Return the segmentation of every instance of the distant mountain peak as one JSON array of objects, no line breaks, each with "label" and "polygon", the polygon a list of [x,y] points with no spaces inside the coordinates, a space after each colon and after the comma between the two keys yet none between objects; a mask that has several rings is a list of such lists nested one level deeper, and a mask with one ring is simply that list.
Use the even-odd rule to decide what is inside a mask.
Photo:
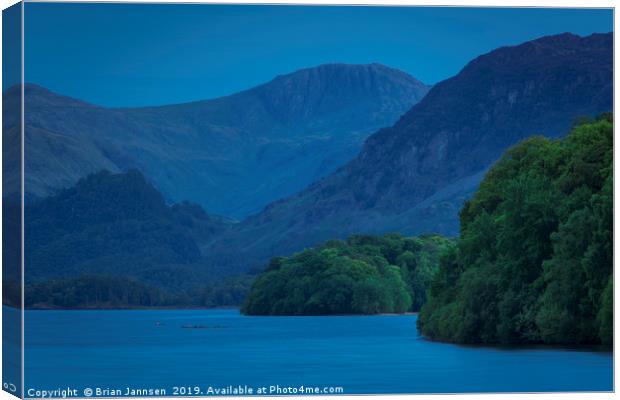
[{"label": "distant mountain peak", "polygon": [[[100,107],[100,106],[77,99],[57,93],[36,83],[26,82],[24,85],[25,100],[31,104],[29,105],[42,106],[52,106],[75,107]],[[6,89],[3,93],[3,97],[4,101],[14,101],[20,98],[21,94],[21,84],[16,84]]]},{"label": "distant mountain peak", "polygon": [[611,44],[613,38],[611,33],[599,33],[586,36],[581,36],[568,32],[558,34],[545,36],[515,45],[501,47],[493,50],[476,58],[467,64],[463,69],[463,71],[481,64],[489,62],[499,65],[501,64],[510,65],[514,68],[525,65],[532,65],[533,57],[537,57],[542,64],[550,64],[554,62],[561,62],[566,55],[571,53],[587,51],[591,52],[598,51],[607,47]]},{"label": "distant mountain peak", "polygon": [[428,86],[416,78],[405,72],[395,68],[389,67],[380,63],[359,64],[339,63],[328,63],[301,69],[285,74],[279,75],[269,82],[260,86],[267,86],[276,83],[288,80],[312,78],[316,80],[321,80],[340,79],[348,77],[355,79],[363,80],[369,76],[376,75],[387,77],[391,80],[403,80],[412,85],[419,85],[422,91]]},{"label": "distant mountain peak", "polygon": [[376,62],[364,64],[359,64],[338,62],[321,64],[311,67],[302,68],[289,73],[281,74],[275,77],[272,82],[282,78],[302,75],[306,73],[328,74],[336,72],[349,73],[388,73],[407,77],[418,82],[423,83],[409,74],[401,70]]},{"label": "distant mountain peak", "polygon": [[389,107],[400,108],[403,102],[414,104],[421,100],[429,90],[428,86],[405,72],[376,63],[370,64],[357,64],[331,63],[303,69],[287,74],[278,76],[269,82],[249,91],[259,94],[269,111],[284,123],[293,120],[305,120],[314,118],[318,115],[326,115],[347,112],[347,108],[355,107],[349,111],[363,113],[376,109],[376,104],[383,103],[383,108]]}]

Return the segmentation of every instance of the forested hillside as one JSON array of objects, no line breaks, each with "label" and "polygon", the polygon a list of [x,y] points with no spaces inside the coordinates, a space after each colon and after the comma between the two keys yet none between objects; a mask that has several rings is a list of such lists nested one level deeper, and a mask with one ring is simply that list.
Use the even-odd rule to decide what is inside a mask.
[{"label": "forested hillside", "polygon": [[103,273],[113,275],[147,278],[151,281],[158,279],[155,275],[165,274],[164,269],[174,266],[182,266],[198,261],[201,256],[199,244],[231,225],[226,219],[209,216],[197,206],[185,203],[169,206],[165,202],[163,197],[137,170],[121,174],[114,174],[104,171],[84,178],[75,186],[27,207],[25,221],[26,226],[25,243],[28,250],[26,262],[29,273],[28,279],[71,277],[84,273]]},{"label": "forested hillside", "polygon": [[418,322],[420,330],[430,338],[463,343],[556,343],[571,344],[596,343],[611,344],[613,324],[613,127],[611,114],[574,127],[566,139],[560,140],[533,137],[510,149],[488,173],[474,197],[466,203],[460,214],[461,234],[457,245],[442,259],[438,275],[431,285],[429,302],[422,308]]},{"label": "forested hillside", "polygon": [[245,314],[256,315],[314,315],[400,313],[417,310],[425,302],[427,287],[438,267],[439,254],[452,246],[452,240],[438,236],[427,236],[407,238],[397,234],[388,234],[380,237],[359,235],[350,237],[345,241],[335,240],[313,249],[309,249],[289,257],[274,258],[264,273],[255,281],[242,309]]}]

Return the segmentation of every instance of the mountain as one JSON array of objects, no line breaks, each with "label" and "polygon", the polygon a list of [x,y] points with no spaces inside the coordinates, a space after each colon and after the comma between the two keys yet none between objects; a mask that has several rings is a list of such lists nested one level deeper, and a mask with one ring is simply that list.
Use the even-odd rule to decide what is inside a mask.
[{"label": "mountain", "polygon": [[229,263],[231,269],[247,267],[248,260],[264,264],[269,257],[288,254],[329,239],[342,238],[354,233],[380,233],[394,230],[407,235],[428,232],[456,235],[458,231],[458,213],[464,200],[474,192],[485,173],[507,148],[536,133],[556,138],[566,132],[578,116],[592,116],[612,110],[613,88],[612,33],[582,37],[567,33],[538,39],[515,46],[500,48],[471,61],[456,76],[435,85],[420,103],[415,105],[391,127],[379,130],[367,139],[359,155],[344,166],[295,195],[269,205],[264,211],[248,218],[204,250],[213,256],[216,264]]},{"label": "mountain", "polygon": [[[56,94],[36,85],[28,84],[25,89],[26,157],[26,191],[29,198],[45,197],[71,186],[87,174],[103,170],[118,172],[133,169],[141,170],[169,202],[188,200],[198,203],[211,213],[240,218],[260,210],[270,202],[297,192],[312,182],[332,172],[355,156],[368,135],[380,127],[388,126],[426,94],[429,87],[405,73],[379,64],[362,65],[329,64],[302,70],[278,77],[263,85],[222,98],[168,106],[114,109],[102,107]],[[19,88],[15,87],[3,93],[5,104],[17,111]],[[5,126],[15,126],[18,121],[5,121]]]},{"label": "mountain", "polygon": [[80,179],[76,185],[26,207],[25,214],[25,246],[27,253],[28,283],[38,282],[47,279],[55,279],[97,274],[138,279],[162,287],[188,286],[200,280],[206,282],[209,278],[199,266],[202,256],[200,247],[228,229],[232,224],[229,220],[208,215],[197,204],[183,203],[167,206],[163,197],[144,177],[139,171],[132,170],[125,173],[114,174],[104,171]]}]

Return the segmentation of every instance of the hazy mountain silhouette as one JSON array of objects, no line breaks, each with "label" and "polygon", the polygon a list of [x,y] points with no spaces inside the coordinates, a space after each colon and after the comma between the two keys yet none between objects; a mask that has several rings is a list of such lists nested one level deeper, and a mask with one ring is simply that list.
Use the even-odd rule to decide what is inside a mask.
[{"label": "hazy mountain silhouette", "polygon": [[[101,107],[56,94],[38,86],[29,84],[25,87],[26,129],[26,192],[29,197],[46,197],[74,184],[83,176],[104,169],[114,172],[135,168],[143,172],[169,201],[191,200],[200,204],[210,212],[239,218],[260,210],[271,201],[293,194],[352,159],[359,151],[365,138],[378,128],[389,125],[426,94],[428,87],[408,74],[379,64],[362,65],[328,64],[280,76],[265,84],[227,97],[169,106],[115,109]],[[4,92],[5,107],[18,110],[18,86]],[[16,122],[8,119],[4,126],[15,126]]]},{"label": "hazy mountain silhouette", "polygon": [[186,202],[168,206],[163,197],[145,178],[139,171],[132,170],[125,173],[113,174],[107,171],[102,171],[80,179],[76,185],[25,207],[25,245],[27,249],[28,283],[47,279],[98,274],[136,278],[161,287],[190,286],[194,280],[205,282],[212,277],[208,270],[200,267],[202,256],[200,247],[230,228],[232,222],[224,218],[208,215],[198,205]]}]

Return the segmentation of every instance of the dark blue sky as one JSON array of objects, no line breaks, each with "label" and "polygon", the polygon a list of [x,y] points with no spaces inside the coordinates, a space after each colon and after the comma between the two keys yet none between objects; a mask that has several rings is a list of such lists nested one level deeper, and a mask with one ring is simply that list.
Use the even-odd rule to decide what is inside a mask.
[{"label": "dark blue sky", "polygon": [[361,63],[379,62],[405,71],[427,83],[435,83],[454,75],[472,58],[501,46],[515,44],[549,34],[571,32],[583,35],[595,32],[610,32],[613,28],[612,10],[548,9],[429,8],[413,7],[258,6],[114,4],[26,3],[26,80],[58,92],[106,106],[126,106],[174,103],[222,96],[260,84],[276,76],[302,68],[330,62]]}]

